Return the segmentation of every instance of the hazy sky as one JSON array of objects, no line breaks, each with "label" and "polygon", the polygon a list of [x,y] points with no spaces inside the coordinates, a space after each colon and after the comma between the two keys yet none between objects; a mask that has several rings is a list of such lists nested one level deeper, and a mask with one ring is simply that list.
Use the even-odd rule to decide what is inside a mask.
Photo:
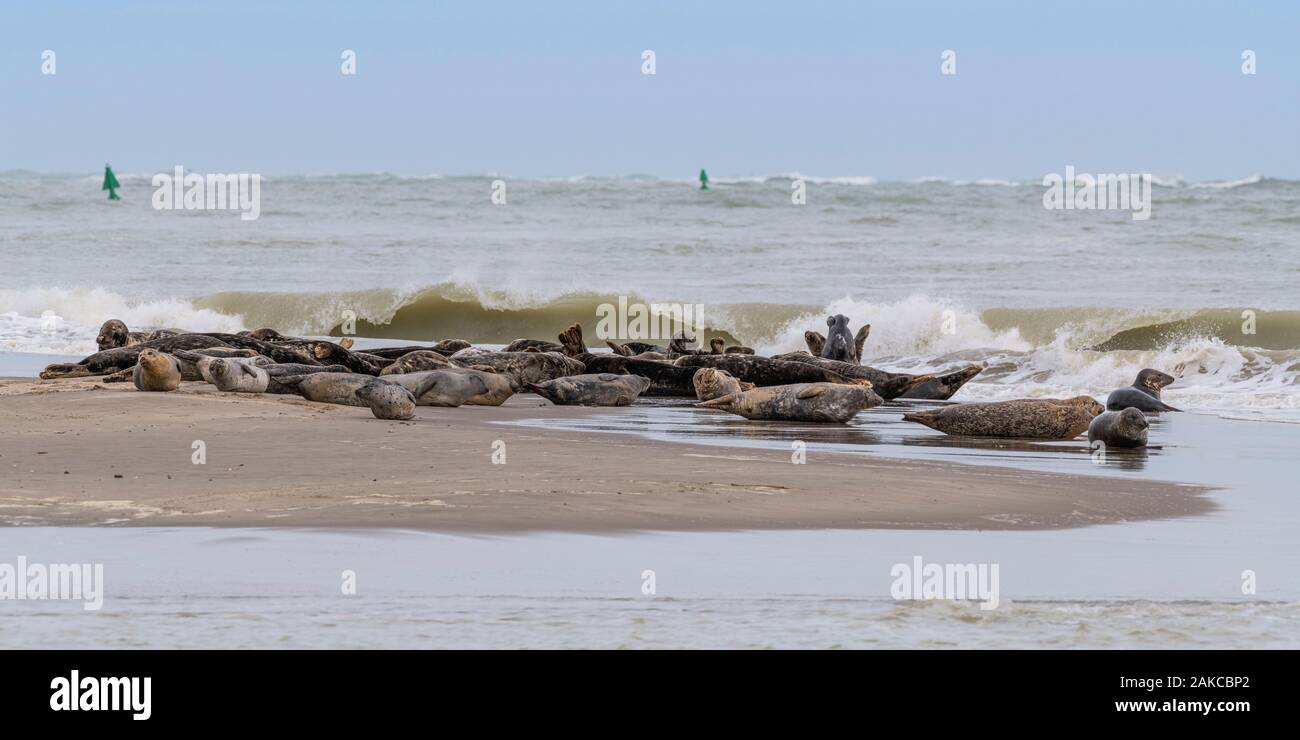
[{"label": "hazy sky", "polygon": [[[1079,172],[1149,172],[1198,180],[1236,178],[1255,173],[1300,179],[1300,1],[1257,2],[835,2],[507,1],[417,2],[64,2],[44,0],[0,8],[0,169],[96,173],[107,160],[120,172],[166,171],[179,164],[197,171],[284,173],[391,172],[404,174],[607,175],[641,173],[690,178],[704,165],[715,175],[781,174],[1027,179],[1074,165]],[[340,74],[342,50],[357,51],[357,76]],[[956,51],[957,75],[940,75],[941,53]],[[655,50],[657,75],[642,75],[642,50]],[[56,52],[57,74],[40,74],[44,49]],[[1241,74],[1244,49],[1256,52],[1257,75]]]}]

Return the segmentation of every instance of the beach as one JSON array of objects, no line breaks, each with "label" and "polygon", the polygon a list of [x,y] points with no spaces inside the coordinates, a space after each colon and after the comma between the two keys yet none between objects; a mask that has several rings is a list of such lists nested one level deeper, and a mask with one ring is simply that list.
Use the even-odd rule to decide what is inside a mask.
[{"label": "beach", "polygon": [[[519,394],[501,407],[422,408],[411,422],[381,422],[364,409],[315,403],[288,396],[222,393],[206,383],[187,383],[175,394],[138,393],[131,385],[90,379],[42,381],[11,379],[0,382],[0,461],[8,469],[0,518],[8,524],[77,526],[396,527],[454,532],[478,532],[860,528],[999,530],[1050,529],[1199,515],[1215,509],[1204,488],[1149,480],[1112,479],[951,463],[830,454],[794,465],[791,452],[756,448],[731,450],[690,442],[652,440],[564,428],[587,419],[625,416],[632,410],[556,407],[532,394]],[[204,445],[205,464],[193,463],[196,441]]]}]

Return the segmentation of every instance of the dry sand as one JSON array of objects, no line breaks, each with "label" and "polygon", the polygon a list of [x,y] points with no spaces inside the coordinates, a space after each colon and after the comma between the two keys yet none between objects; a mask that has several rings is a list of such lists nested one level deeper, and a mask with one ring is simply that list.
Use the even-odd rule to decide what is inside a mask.
[{"label": "dry sand", "polygon": [[[1006,468],[891,460],[848,454],[822,455],[798,466],[786,452],[652,441],[631,435],[540,430],[491,422],[620,413],[624,410],[553,407],[532,394],[515,396],[504,407],[420,408],[412,422],[379,421],[366,409],[319,404],[288,396],[221,393],[207,384],[185,382],[177,393],[146,393],[95,378],[58,381],[0,380],[0,525],[388,527],[475,532],[810,528],[1037,529],[1194,515],[1214,509],[1203,489],[1170,483],[1026,472]],[[206,465],[191,462],[195,440],[205,443]],[[494,443],[504,442],[505,464],[493,464]]]}]

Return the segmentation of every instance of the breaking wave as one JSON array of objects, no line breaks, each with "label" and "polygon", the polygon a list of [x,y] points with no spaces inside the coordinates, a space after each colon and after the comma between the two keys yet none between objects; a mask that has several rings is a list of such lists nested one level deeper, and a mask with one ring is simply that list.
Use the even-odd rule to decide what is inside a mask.
[{"label": "breaking wave", "polygon": [[[916,295],[895,302],[879,303],[844,297],[822,306],[754,303],[703,306],[706,334],[750,345],[763,355],[805,349],[804,331],[826,332],[826,315],[846,314],[853,325],[872,324],[863,361],[884,368],[918,373],[973,362],[987,366],[961,393],[965,400],[1086,393],[1099,396],[1131,382],[1139,369],[1152,366],[1180,377],[1166,392],[1170,403],[1195,408],[1300,410],[1300,311],[1269,311],[1239,308],[1152,311],[1088,308],[972,308],[939,298]],[[599,346],[594,330],[602,303],[618,306],[620,295],[575,291],[554,296],[528,295],[447,283],[410,291],[387,289],[331,293],[225,292],[192,299],[174,298],[137,302],[103,288],[0,290],[0,350],[58,354],[90,354],[99,324],[118,317],[134,328],[173,326],[202,331],[231,331],[268,326],[296,334],[339,335],[349,312],[355,313],[358,336],[423,341],[455,337],[493,345],[522,337],[551,338],[572,322],[585,326],[590,346]]]}]

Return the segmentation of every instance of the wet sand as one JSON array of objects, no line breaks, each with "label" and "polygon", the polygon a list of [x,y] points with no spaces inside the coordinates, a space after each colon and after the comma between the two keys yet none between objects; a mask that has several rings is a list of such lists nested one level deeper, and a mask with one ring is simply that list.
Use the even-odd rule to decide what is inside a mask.
[{"label": "wet sand", "polygon": [[[0,522],[17,525],[387,527],[463,532],[880,528],[996,530],[1048,529],[1200,515],[1216,508],[1201,488],[1158,481],[1055,474],[1000,467],[823,454],[805,464],[792,464],[789,450],[732,449],[619,435],[494,423],[629,413],[633,410],[555,407],[531,394],[516,395],[504,407],[420,408],[411,422],[378,421],[365,409],[311,403],[295,397],[222,393],[207,384],[187,383],[176,393],[140,393],[128,384],[105,384],[96,379],[46,381],[0,380],[0,465],[7,472],[0,487]],[[204,442],[206,464],[193,464],[194,441]],[[493,464],[494,451],[505,450],[505,464]]]}]

